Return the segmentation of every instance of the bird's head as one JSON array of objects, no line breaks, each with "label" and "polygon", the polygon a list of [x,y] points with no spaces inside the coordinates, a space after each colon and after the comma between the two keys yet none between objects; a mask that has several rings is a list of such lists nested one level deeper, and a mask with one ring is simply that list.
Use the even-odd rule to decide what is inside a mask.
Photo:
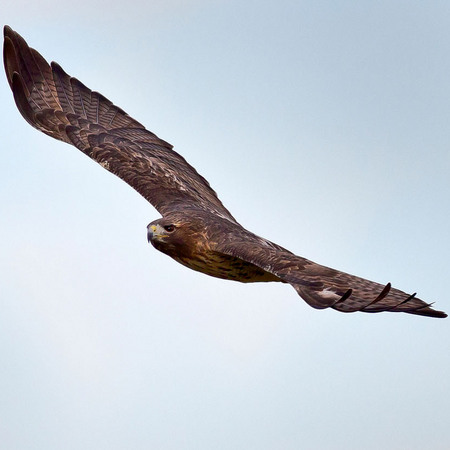
[{"label": "bird's head", "polygon": [[160,218],[150,223],[147,227],[147,239],[156,249],[171,256],[184,254],[189,251],[190,252],[196,247],[197,227],[190,221],[183,220],[179,218]]},{"label": "bird's head", "polygon": [[148,242],[152,243],[153,246],[155,246],[159,243],[169,243],[173,235],[177,234],[177,230],[180,228],[180,224],[173,223],[172,221],[161,218],[150,223],[147,227],[147,236]]}]

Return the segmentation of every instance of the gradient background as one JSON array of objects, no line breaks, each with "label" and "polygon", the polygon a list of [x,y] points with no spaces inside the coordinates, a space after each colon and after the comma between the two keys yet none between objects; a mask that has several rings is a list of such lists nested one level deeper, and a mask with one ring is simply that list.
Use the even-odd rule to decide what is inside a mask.
[{"label": "gradient background", "polygon": [[[450,449],[450,321],[395,314],[344,314],[310,309],[289,286],[274,284],[245,285],[218,280],[190,271],[156,251],[146,243],[146,225],[160,215],[131,188],[77,151],[30,128],[17,112],[3,74],[0,85],[1,180],[0,185],[0,448],[12,449]],[[135,2],[100,1],[6,0],[0,6],[1,21],[12,26],[49,60],[55,60],[92,89],[98,90],[171,144],[208,179],[237,219],[247,228],[317,262],[407,290],[450,313],[449,288],[450,216],[450,3],[445,1],[165,1]]]}]

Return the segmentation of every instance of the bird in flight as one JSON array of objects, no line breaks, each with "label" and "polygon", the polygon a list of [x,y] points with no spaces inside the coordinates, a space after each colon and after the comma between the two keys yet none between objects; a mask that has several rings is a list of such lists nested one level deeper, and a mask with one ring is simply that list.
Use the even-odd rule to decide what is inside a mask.
[{"label": "bird in flight", "polygon": [[130,185],[154,206],[162,216],[148,225],[148,241],[157,249],[189,268],[214,277],[243,282],[281,282],[290,284],[309,305],[318,309],[331,308],[343,312],[361,311],[371,313],[386,311],[401,312],[439,318],[447,317],[446,313],[432,309],[432,305],[392,287],[390,283],[383,285],[318,264],[299,256],[280,246],[256,235],[242,227],[224,206],[208,182],[168,143],[158,137],[99,93],[88,88],[78,80],[70,76],[55,61],[50,64],[17,33],[5,25],[4,32],[4,62],[7,78],[19,111],[29,124],[51,137],[71,144]]}]

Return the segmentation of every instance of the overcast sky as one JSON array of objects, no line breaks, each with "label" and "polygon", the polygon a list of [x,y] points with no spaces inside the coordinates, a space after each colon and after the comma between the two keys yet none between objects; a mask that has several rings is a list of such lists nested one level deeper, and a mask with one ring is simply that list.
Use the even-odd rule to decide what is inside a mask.
[{"label": "overcast sky", "polygon": [[[450,321],[402,314],[345,314],[311,309],[290,286],[273,283],[247,285],[215,279],[186,269],[152,248],[146,241],[146,225],[160,214],[126,184],[66,144],[51,139],[30,127],[16,110],[5,76],[0,77],[1,180],[0,185],[0,447],[7,449],[181,449],[450,449]],[[102,1],[6,0],[0,6],[0,16],[44,56],[107,97],[176,148],[207,179],[236,218],[247,228],[314,261],[405,290],[449,312],[450,188],[450,3],[442,1],[199,1],[166,0],[134,2]]]}]

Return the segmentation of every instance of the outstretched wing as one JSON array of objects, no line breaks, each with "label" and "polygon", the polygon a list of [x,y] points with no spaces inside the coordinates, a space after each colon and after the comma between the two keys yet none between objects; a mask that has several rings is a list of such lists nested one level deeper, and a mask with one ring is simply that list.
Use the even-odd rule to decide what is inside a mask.
[{"label": "outstretched wing", "polygon": [[428,304],[412,295],[391,287],[390,283],[384,285],[317,264],[304,258],[295,255],[279,246],[247,232],[242,239],[237,236],[236,241],[219,243],[216,247],[216,251],[239,258],[277,276],[280,280],[291,284],[300,296],[311,306],[318,309],[331,308],[343,312],[354,312],[358,311],[375,313],[384,311],[401,312],[426,316],[443,318],[448,316],[443,312],[434,310]]},{"label": "outstretched wing", "polygon": [[7,76],[18,108],[22,115],[33,127],[55,138],[74,145],[84,153],[129,184],[151,203],[163,215],[186,206],[199,208],[208,211],[232,221],[236,220],[223,205],[207,181],[181,156],[173,150],[170,144],[160,139],[99,93],[89,89],[76,79],[67,75],[57,63],[49,64],[37,51],[29,47],[23,38],[6,25],[4,31],[4,63]]}]

